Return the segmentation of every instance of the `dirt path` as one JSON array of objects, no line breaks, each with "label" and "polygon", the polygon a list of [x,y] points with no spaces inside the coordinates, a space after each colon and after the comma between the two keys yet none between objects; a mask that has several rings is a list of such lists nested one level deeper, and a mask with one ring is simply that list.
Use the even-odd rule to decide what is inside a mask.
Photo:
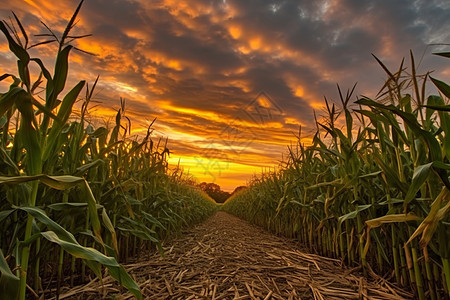
[{"label": "dirt path", "polygon": [[[156,253],[138,262],[124,266],[139,283],[145,299],[291,299],[411,299],[412,295],[394,288],[388,283],[381,279],[368,282],[357,273],[341,266],[340,261],[302,252],[291,240],[280,238],[224,212],[219,212],[208,220],[185,233],[182,237],[174,240],[163,246],[166,250],[165,259]],[[67,291],[60,299],[98,299],[101,289],[97,279],[87,285]],[[127,299],[132,297],[116,285],[112,279],[108,277],[103,279],[104,285],[103,291],[110,299]]]}]

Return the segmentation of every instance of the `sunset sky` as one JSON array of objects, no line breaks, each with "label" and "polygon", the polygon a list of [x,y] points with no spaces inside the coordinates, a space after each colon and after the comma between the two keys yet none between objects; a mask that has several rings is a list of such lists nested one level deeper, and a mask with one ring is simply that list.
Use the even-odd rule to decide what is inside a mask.
[{"label": "sunset sky", "polygon": [[[450,43],[450,1],[342,0],[314,1],[246,0],[86,0],[80,12],[74,34],[94,34],[75,43],[77,47],[98,55],[91,56],[78,52],[71,53],[70,81],[85,80],[92,83],[99,74],[100,78],[95,99],[100,104],[91,110],[91,117],[112,118],[119,106],[121,97],[126,99],[126,114],[132,121],[133,134],[145,134],[147,127],[156,116],[154,137],[169,137],[170,163],[179,163],[200,181],[214,182],[231,191],[265,168],[276,166],[291,143],[295,143],[300,124],[305,144],[315,131],[313,111],[320,115],[324,96],[338,103],[337,83],[345,90],[357,82],[356,95],[375,96],[385,77],[383,71],[372,57],[371,52],[392,69],[397,68],[403,57],[408,58],[411,48],[419,64],[419,74],[434,69],[433,76],[448,81],[450,77],[450,63],[430,54],[446,47],[427,44]],[[46,1],[30,0],[1,0],[0,18],[6,20],[13,10],[27,29],[33,42],[43,40],[32,35],[46,32],[40,20],[57,32],[62,32],[78,3],[73,0]],[[15,73],[16,60],[9,51],[5,38],[0,36],[0,73]],[[31,50],[32,55],[43,57],[51,65],[57,45],[45,45]]]}]

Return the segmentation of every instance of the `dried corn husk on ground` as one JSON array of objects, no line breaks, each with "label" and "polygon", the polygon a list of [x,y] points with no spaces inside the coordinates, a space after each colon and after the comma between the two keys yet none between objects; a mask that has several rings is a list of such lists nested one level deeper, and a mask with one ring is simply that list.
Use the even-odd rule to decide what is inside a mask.
[{"label": "dried corn husk on ground", "polygon": [[[342,266],[340,261],[304,252],[294,241],[276,236],[224,212],[218,212],[215,216],[185,233],[181,238],[175,239],[165,244],[165,258],[155,253],[139,259],[133,263],[126,265],[126,269],[138,282],[145,299],[328,299],[411,299],[412,295],[379,278],[366,279],[354,269],[348,269]],[[132,299],[131,295],[117,285],[110,276],[103,278],[103,288],[98,279],[86,285],[68,290],[60,296],[60,299],[97,299],[102,296],[108,299]]]}]

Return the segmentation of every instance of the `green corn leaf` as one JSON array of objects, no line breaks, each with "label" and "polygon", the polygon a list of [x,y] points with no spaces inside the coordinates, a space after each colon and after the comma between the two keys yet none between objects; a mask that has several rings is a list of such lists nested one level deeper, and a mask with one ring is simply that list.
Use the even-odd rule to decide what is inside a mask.
[{"label": "green corn leaf", "polygon": [[[117,263],[116,259],[112,257],[108,257],[103,254],[97,250],[93,248],[88,247],[84,247],[76,243],[68,242],[60,238],[56,233],[51,231],[41,232],[41,235],[50,241],[57,244],[73,256],[79,258],[83,259],[87,261],[94,261],[99,263],[103,265],[108,268],[109,274],[119,282],[123,286],[129,290],[137,299],[142,299],[142,295],[139,288],[123,267]],[[91,268],[96,265],[90,264],[89,265]]]},{"label": "green corn leaf", "polygon": [[78,185],[82,187],[86,200],[88,204],[88,210],[92,227],[95,234],[102,242],[101,233],[101,226],[98,215],[97,210],[97,204],[95,198],[89,185],[84,178],[67,175],[59,176],[51,176],[40,174],[42,175],[28,176],[4,177],[0,176],[0,183],[11,184],[17,184],[31,181],[38,180],[48,186],[58,190],[65,190]]},{"label": "green corn leaf", "polygon": [[98,219],[97,206],[96,201],[91,189],[87,181],[83,179],[83,185],[85,196],[87,200],[88,204],[88,209],[91,223],[94,233],[97,237],[102,243],[103,245],[103,241],[101,235],[101,226],[99,218]]},{"label": "green corn leaf", "polygon": [[62,49],[60,53],[58,53],[57,59],[55,65],[55,72],[53,78],[54,89],[53,91],[55,99],[56,99],[57,95],[64,89],[67,77],[68,71],[68,59],[70,52],[70,50],[74,47],[70,45],[68,45]]},{"label": "green corn leaf", "polygon": [[352,140],[352,134],[353,118],[349,110],[347,109],[345,109],[345,114],[347,130],[347,136],[350,141]]},{"label": "green corn leaf", "polygon": [[441,162],[434,162],[419,166],[415,168],[411,184],[405,197],[404,207],[407,208],[408,203],[412,201],[421,187],[429,177],[430,173],[433,169],[435,170],[439,169],[440,170],[450,170],[450,164],[446,164]]},{"label": "green corn leaf", "polygon": [[19,79],[12,74],[4,73],[6,74],[1,75],[0,77],[0,81],[2,81],[7,78],[10,77],[15,81],[13,82],[17,84],[13,84],[13,86],[18,86],[18,85],[20,81],[20,79]]},{"label": "green corn leaf", "polygon": [[372,205],[373,204],[368,204],[366,205],[358,205],[357,209],[351,212],[346,214],[339,217],[338,220],[339,225],[342,225],[343,222],[347,220],[354,219],[360,212],[365,210],[371,207]]},{"label": "green corn leaf", "polygon": [[2,250],[0,248],[0,294],[6,299],[17,299],[19,293],[20,279],[12,273],[4,257]]},{"label": "green corn leaf", "polygon": [[61,246],[67,252],[76,257],[90,261],[95,261],[107,267],[112,277],[119,281],[119,283],[125,287],[134,295],[139,299],[142,299],[139,289],[136,284],[126,272],[113,257],[108,257],[97,250],[93,248],[81,246],[76,240],[73,235],[48,217],[41,209],[34,207],[21,207],[17,209],[23,210],[30,214],[41,223],[48,227],[52,231],[41,232],[41,235],[48,240]]},{"label": "green corn leaf", "polygon": [[112,239],[113,246],[118,256],[119,252],[119,249],[117,241],[117,236],[113,225],[107,213],[105,208],[103,208],[102,211],[102,217],[103,223],[106,229],[110,232]]},{"label": "green corn leaf", "polygon": [[159,240],[148,233],[141,230],[133,229],[129,229],[122,227],[118,227],[116,228],[122,232],[128,232],[141,239],[151,241],[155,243],[159,243]]},{"label": "green corn leaf", "polygon": [[145,219],[147,219],[150,223],[155,225],[160,228],[164,230],[168,230],[162,225],[163,224],[154,217],[150,214],[144,211],[143,214]]},{"label": "green corn leaf", "polygon": [[73,105],[77,99],[78,96],[85,85],[86,81],[80,81],[77,85],[73,87],[71,91],[69,91],[65,97],[64,97],[57,115],[58,119],[61,120],[62,124],[65,124],[69,118],[71,114]]},{"label": "green corn leaf", "polygon": [[359,178],[364,178],[375,177],[381,174],[383,172],[381,171],[378,171],[374,172],[367,174],[359,176]]},{"label": "green corn leaf", "polygon": [[30,60],[29,54],[28,54],[26,50],[21,47],[11,36],[4,22],[0,20],[0,29],[8,40],[9,47],[12,52],[17,56],[22,63],[26,65]]},{"label": "green corn leaf", "polygon": [[[31,62],[32,61],[36,62],[39,66],[41,70],[42,73],[46,79],[48,81],[52,82],[52,78],[50,73],[45,66],[42,61],[38,58],[31,58]],[[49,88],[48,84],[47,87],[48,88]]]},{"label": "green corn leaf", "polygon": [[98,159],[94,161],[90,163],[89,163],[77,168],[75,173],[72,175],[76,176],[80,176],[86,172],[90,169],[99,165],[101,165],[105,164],[104,160],[100,159]]},{"label": "green corn leaf", "polygon": [[63,240],[69,243],[78,244],[74,236],[60,225],[48,217],[46,213],[42,210],[36,207],[12,207],[24,211],[31,215],[37,220],[54,232],[54,234],[58,236],[58,238]]},{"label": "green corn leaf", "polygon": [[[35,62],[39,65],[40,68],[42,73],[46,79],[47,80],[46,87],[46,94],[47,100],[48,100],[52,93],[54,87],[53,83],[53,79],[50,73],[45,66],[42,61],[38,58],[32,58],[31,60]],[[55,107],[50,105],[46,103],[46,107],[50,110],[51,110]]]},{"label": "green corn leaf", "polygon": [[[95,236],[91,230],[85,230],[87,231],[83,231],[79,232],[80,234],[91,238],[99,245],[103,247],[102,242]],[[108,245],[103,245],[105,246],[107,255],[110,256],[115,257],[117,254],[114,249],[114,248]]]},{"label": "green corn leaf", "polygon": [[58,153],[54,149],[59,136],[64,125],[67,121],[72,111],[73,105],[77,99],[78,96],[85,84],[85,81],[80,81],[64,98],[62,102],[61,106],[57,115],[57,119],[58,121],[54,123],[51,129],[47,139],[47,144],[44,151],[43,158],[44,161],[48,159],[52,153]]},{"label": "green corn leaf", "polygon": [[51,118],[55,120],[59,121],[57,117],[53,114],[51,110],[53,108],[48,108],[43,105],[38,101],[33,98],[32,99],[32,104],[36,106],[38,109],[38,111],[36,111],[36,115],[40,114],[42,112],[49,116]]},{"label": "green corn leaf", "polygon": [[363,98],[356,101],[357,104],[370,106],[389,111],[399,116],[411,129],[416,135],[424,139],[428,147],[432,161],[437,160],[441,161],[442,159],[439,143],[431,133],[426,131],[422,129],[416,118],[413,114],[402,111],[392,105],[387,106],[374,101],[367,98]]},{"label": "green corn leaf", "polygon": [[450,98],[450,86],[443,82],[430,76],[431,81],[434,83],[439,90],[441,92],[448,98]]},{"label": "green corn leaf", "polygon": [[22,25],[20,21],[14,12],[12,12],[17,24],[18,24],[18,25],[25,40],[25,45],[23,46],[26,50],[28,44],[29,38],[28,40],[28,36]]},{"label": "green corn leaf", "polygon": [[0,159],[7,165],[10,170],[11,174],[19,175],[20,172],[18,167],[16,163],[14,162],[10,156],[2,146],[0,149]]},{"label": "green corn leaf", "polygon": [[399,180],[397,172],[392,167],[385,163],[385,162],[379,154],[375,153],[373,153],[373,158],[382,170],[385,176],[387,181],[391,184],[392,184],[398,188],[404,193],[406,194],[408,189],[408,187],[406,183],[402,182]]},{"label": "green corn leaf", "polygon": [[0,96],[0,116],[3,116],[7,111],[11,109],[16,102],[18,97],[25,93],[26,94],[25,90],[24,90],[20,87],[12,87],[8,92]]},{"label": "green corn leaf", "polygon": [[450,52],[441,52],[439,53],[432,53],[435,55],[441,56],[443,57],[450,58]]},{"label": "green corn leaf", "polygon": [[16,105],[21,114],[22,119],[20,126],[20,132],[17,133],[18,137],[25,148],[27,152],[27,163],[26,167],[29,175],[33,175],[41,173],[42,166],[41,155],[41,148],[39,140],[39,133],[36,128],[37,128],[37,124],[34,113],[31,96],[24,92],[21,92],[16,99]]},{"label": "green corn leaf", "polygon": [[24,61],[20,60],[18,60],[17,63],[19,76],[21,80],[27,88],[28,91],[29,89],[31,84],[30,83],[30,75],[28,67],[28,63],[24,63]]},{"label": "green corn leaf", "polygon": [[377,203],[380,205],[384,205],[395,204],[404,203],[404,200],[402,199],[391,198],[388,200]]},{"label": "green corn leaf", "polygon": [[93,248],[81,246],[78,242],[74,241],[68,241],[61,237],[53,231],[47,231],[45,232],[41,232],[41,235],[50,241],[57,244],[73,256],[79,258],[86,260],[90,260],[99,262],[99,263],[108,267],[114,267],[118,268],[119,266],[118,262],[112,257],[108,257],[103,254],[97,250]]},{"label": "green corn leaf", "polygon": [[437,111],[440,119],[440,128],[445,132],[443,146],[445,156],[450,160],[450,116],[448,113],[450,110],[450,105],[445,105],[444,99],[439,96],[429,96],[427,101],[427,105],[424,106],[427,107],[426,114],[427,120],[431,120],[431,117],[434,112]]},{"label": "green corn leaf", "polygon": [[67,175],[58,176],[38,175],[32,176],[22,176],[8,177],[0,176],[0,183],[5,184],[18,184],[35,180],[39,180],[46,185],[52,188],[59,190],[64,190],[79,184],[85,180],[83,178]]},{"label": "green corn leaf", "polygon": [[83,209],[87,207],[87,203],[68,202],[60,202],[62,203],[57,203],[49,205],[48,204],[48,208],[49,208],[56,211],[65,211],[68,209],[72,209],[83,208]]},{"label": "green corn leaf", "polygon": [[149,228],[142,222],[140,220],[136,221],[130,218],[122,216],[121,219],[126,221],[130,224],[135,228],[139,228],[146,232],[150,234],[155,234],[157,233],[153,230]]},{"label": "green corn leaf", "polygon": [[3,129],[5,125],[7,125],[8,122],[8,118],[6,116],[2,116],[1,118],[0,116],[0,129]]},{"label": "green corn leaf", "polygon": [[332,149],[323,148],[313,147],[309,147],[308,150],[316,150],[323,153],[328,154],[332,154],[330,155],[335,156],[341,159],[344,159],[344,156],[337,151]]},{"label": "green corn leaf", "polygon": [[450,105],[424,105],[424,107],[433,109],[434,110],[441,111],[445,111],[449,112],[450,110]]},{"label": "green corn leaf", "polygon": [[413,200],[419,190],[423,184],[427,179],[428,178],[432,168],[433,163],[427,163],[429,164],[422,165],[415,168],[411,184],[405,197],[404,207],[406,208],[410,201]]},{"label": "green corn leaf", "polygon": [[290,203],[298,205],[302,207],[303,208],[305,208],[309,209],[312,207],[308,204],[304,204],[298,201],[294,200],[293,200],[291,201],[290,202]]},{"label": "green corn leaf", "polygon": [[104,127],[100,127],[96,129],[91,135],[95,137],[107,136],[108,134],[108,129]]},{"label": "green corn leaf", "polygon": [[0,211],[0,222],[1,222],[8,217],[16,210],[14,209],[10,210],[6,210]]},{"label": "green corn leaf", "polygon": [[[391,111],[400,117],[411,129],[414,133],[418,136],[426,143],[431,161],[436,162],[442,161],[442,154],[440,145],[438,141],[433,134],[429,132],[422,129],[420,124],[417,121],[416,117],[412,114],[404,112],[398,109],[392,105],[386,106],[378,103],[369,99],[361,99],[357,101],[360,104],[370,105]],[[436,171],[439,176],[444,184],[448,188],[450,188],[450,184],[447,173],[439,169]],[[363,100],[360,102],[358,101]]]},{"label": "green corn leaf", "polygon": [[108,270],[112,277],[116,279],[119,283],[130,291],[137,299],[137,300],[141,300],[144,298],[143,297],[139,288],[135,282],[128,274],[122,266],[119,266],[119,268],[112,268],[108,269]]},{"label": "green corn leaf", "polygon": [[374,238],[376,242],[379,246],[380,247],[376,248],[381,250],[381,255],[386,262],[389,263],[390,261],[386,252],[386,251],[385,247],[381,241],[382,239],[377,231],[371,231],[370,233],[373,238]]}]

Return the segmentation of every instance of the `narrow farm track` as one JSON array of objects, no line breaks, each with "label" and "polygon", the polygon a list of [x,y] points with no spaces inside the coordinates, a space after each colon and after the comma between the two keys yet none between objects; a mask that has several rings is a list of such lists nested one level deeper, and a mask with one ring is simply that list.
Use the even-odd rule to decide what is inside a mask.
[{"label": "narrow farm track", "polygon": [[[357,271],[343,267],[339,261],[304,252],[291,240],[278,237],[224,212],[219,212],[205,222],[189,230],[181,237],[164,244],[165,258],[156,253],[125,266],[139,284],[145,299],[327,299],[412,299],[412,295],[393,286],[380,278],[366,280]],[[67,290],[59,299],[99,299],[100,293],[110,299],[129,299],[133,297],[118,286],[108,275],[103,280],[103,289],[97,279],[84,286]]]}]

